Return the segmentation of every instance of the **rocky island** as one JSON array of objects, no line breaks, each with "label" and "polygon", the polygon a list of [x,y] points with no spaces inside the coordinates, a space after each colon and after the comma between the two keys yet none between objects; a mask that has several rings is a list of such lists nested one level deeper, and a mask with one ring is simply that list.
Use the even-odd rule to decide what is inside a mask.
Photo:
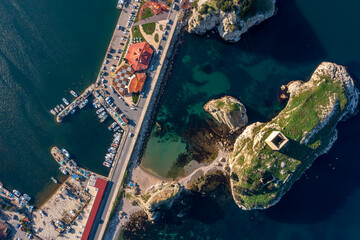
[{"label": "rocky island", "polygon": [[267,123],[256,122],[248,126],[236,140],[233,152],[228,160],[231,169],[230,182],[233,197],[238,206],[244,209],[264,209],[276,204],[285,193],[290,189],[292,185],[314,161],[318,156],[327,152],[337,138],[336,126],[339,121],[344,120],[356,113],[359,99],[359,93],[345,67],[333,63],[325,62],[320,64],[307,82],[299,81],[292,81],[286,86],[289,97],[287,105],[277,116]]},{"label": "rocky island", "polygon": [[248,119],[246,114],[246,110],[244,106],[240,101],[233,97],[229,96],[225,96],[219,99],[215,99],[210,101],[204,105],[204,110],[208,112],[216,119],[219,124],[225,124],[229,127],[232,132],[236,131],[243,127],[247,125]]},{"label": "rocky island", "polygon": [[207,31],[216,27],[221,37],[225,40],[232,42],[236,42],[240,40],[242,34],[248,31],[252,26],[256,25],[269,18],[275,14],[275,4],[276,0],[196,0],[193,5],[194,7],[192,14],[188,22],[188,31],[192,33],[203,34]]}]

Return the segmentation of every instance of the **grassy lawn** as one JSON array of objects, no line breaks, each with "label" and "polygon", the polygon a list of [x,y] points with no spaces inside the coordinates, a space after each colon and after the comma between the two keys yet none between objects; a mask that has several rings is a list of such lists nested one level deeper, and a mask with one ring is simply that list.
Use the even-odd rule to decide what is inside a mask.
[{"label": "grassy lawn", "polygon": [[139,95],[141,94],[138,93],[132,93],[132,100],[135,105],[137,103],[139,99]]},{"label": "grassy lawn", "polygon": [[159,35],[156,33],[154,37],[154,40],[157,44],[159,41]]},{"label": "grassy lawn", "polygon": [[153,22],[151,23],[143,24],[142,26],[143,30],[146,34],[151,35],[153,34],[155,30],[156,24],[157,23]]},{"label": "grassy lawn", "polygon": [[141,19],[142,20],[146,19],[152,16],[154,16],[154,13],[152,9],[148,7],[146,8],[145,8],[142,14]]},{"label": "grassy lawn", "polygon": [[135,19],[134,23],[138,22],[139,20],[139,16],[140,10],[142,7],[147,1],[143,0],[140,5],[139,7],[139,11],[138,11],[136,16]]},{"label": "grassy lawn", "polygon": [[133,26],[131,30],[132,32],[132,38],[139,38],[142,40],[140,41],[145,41],[145,39],[141,33],[139,26]]}]

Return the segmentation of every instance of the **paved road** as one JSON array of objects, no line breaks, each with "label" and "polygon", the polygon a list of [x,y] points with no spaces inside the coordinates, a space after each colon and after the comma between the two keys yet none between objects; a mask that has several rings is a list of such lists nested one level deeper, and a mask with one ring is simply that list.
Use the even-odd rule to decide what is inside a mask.
[{"label": "paved road", "polygon": [[[151,62],[148,73],[148,78],[143,88],[143,97],[140,98],[138,106],[134,106],[136,110],[131,109],[133,106],[128,105],[120,99],[114,91],[108,86],[110,82],[105,82],[105,88],[109,94],[113,97],[115,103],[124,114],[128,117],[129,121],[128,129],[129,135],[124,137],[124,146],[119,159],[113,170],[113,173],[111,177],[98,213],[94,223],[93,229],[89,239],[101,239],[104,233],[109,214],[116,196],[125,171],[133,150],[142,123],[154,89],[157,79],[156,75],[159,69],[160,63],[160,59],[168,41],[168,35],[164,35],[161,39],[159,46],[159,52],[155,54]],[[126,24],[130,12],[137,3],[130,2],[122,11],[118,24],[122,27],[125,19]],[[174,10],[171,10],[169,15],[170,23],[165,27],[169,30],[175,28],[174,21],[178,12]],[[115,50],[117,40],[111,44]],[[113,60],[109,59],[110,63],[107,64],[113,64]],[[114,36],[118,34],[116,30]],[[115,39],[113,36],[114,41],[120,38]]]}]

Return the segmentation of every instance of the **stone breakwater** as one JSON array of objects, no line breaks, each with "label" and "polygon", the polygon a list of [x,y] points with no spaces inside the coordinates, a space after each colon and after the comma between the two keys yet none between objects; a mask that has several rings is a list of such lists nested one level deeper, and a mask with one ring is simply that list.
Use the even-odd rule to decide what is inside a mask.
[{"label": "stone breakwater", "polygon": [[[153,93],[153,97],[154,101],[151,101],[146,112],[142,126],[140,129],[139,135],[129,162],[129,175],[131,176],[132,171],[140,164],[141,157],[145,150],[146,144],[149,137],[151,133],[151,130],[154,125],[156,121],[156,113],[159,106],[161,102],[161,96],[165,93],[166,81],[171,73],[171,69],[173,65],[172,59],[176,56],[177,50],[176,45],[178,45],[181,40],[182,35],[181,35],[185,22],[178,22],[166,56],[167,61],[165,61],[160,73],[158,80]],[[104,236],[104,239],[112,239],[118,229],[116,224],[110,224]],[[121,204],[115,211],[113,218],[109,220],[111,222],[120,218],[120,210],[125,211],[123,210]],[[129,179],[124,179],[124,181],[128,181]],[[127,221],[130,219],[128,217]]]}]

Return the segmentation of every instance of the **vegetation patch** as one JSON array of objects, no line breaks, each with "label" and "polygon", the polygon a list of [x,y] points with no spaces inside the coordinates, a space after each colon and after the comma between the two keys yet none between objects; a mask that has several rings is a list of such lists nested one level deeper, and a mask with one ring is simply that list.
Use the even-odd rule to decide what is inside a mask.
[{"label": "vegetation patch", "polygon": [[157,23],[153,22],[151,23],[143,24],[142,26],[143,30],[146,34],[151,35],[155,32],[156,24]]},{"label": "vegetation patch", "polygon": [[139,95],[141,94],[137,93],[132,93],[132,100],[134,104],[138,104],[137,103],[139,99]]},{"label": "vegetation patch", "polygon": [[[347,98],[344,87],[339,83],[334,81],[328,76],[320,76],[321,79],[314,82],[313,87],[303,90],[295,96],[291,96],[287,105],[279,115],[266,124],[264,123],[252,126],[251,137],[242,137],[235,148],[234,159],[235,163],[232,168],[232,172],[231,177],[233,185],[233,194],[236,202],[246,208],[263,207],[269,206],[278,196],[278,194],[285,193],[296,180],[301,176],[302,172],[310,166],[318,154],[324,151],[335,133],[335,127],[347,104]],[[288,138],[289,142],[279,151],[274,151],[265,143],[265,139],[275,130],[279,130]],[[325,126],[314,132],[320,124],[326,116],[327,122]],[[325,111],[329,106],[333,106],[332,115]],[[309,134],[315,132],[310,138]],[[336,105],[331,105],[334,100]],[[304,139],[308,139],[305,143]]]},{"label": "vegetation patch", "polygon": [[145,39],[142,34],[140,30],[139,26],[133,26],[131,30],[132,32],[132,38],[140,38],[140,41],[145,41]]},{"label": "vegetation patch", "polygon": [[148,7],[144,9],[141,16],[141,20],[144,20],[150,17],[154,16],[154,13],[152,9]]},{"label": "vegetation patch", "polygon": [[159,41],[159,35],[156,33],[154,37],[154,40],[157,44]]}]

